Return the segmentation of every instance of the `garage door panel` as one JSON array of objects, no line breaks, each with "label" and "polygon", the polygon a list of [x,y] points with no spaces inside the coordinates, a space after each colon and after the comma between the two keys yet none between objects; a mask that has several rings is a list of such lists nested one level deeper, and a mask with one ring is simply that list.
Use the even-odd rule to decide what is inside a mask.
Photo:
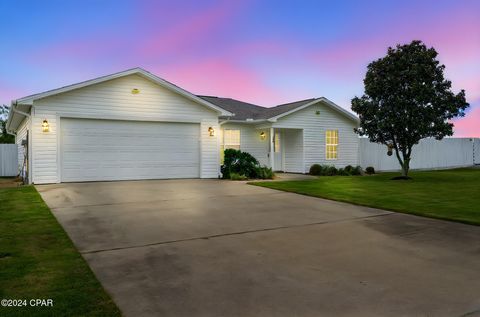
[{"label": "garage door panel", "polygon": [[61,125],[62,181],[82,181],[144,179],[177,178],[192,178],[199,177],[200,148],[199,143],[199,125],[187,123],[166,123],[102,120],[76,119],[62,119]]}]

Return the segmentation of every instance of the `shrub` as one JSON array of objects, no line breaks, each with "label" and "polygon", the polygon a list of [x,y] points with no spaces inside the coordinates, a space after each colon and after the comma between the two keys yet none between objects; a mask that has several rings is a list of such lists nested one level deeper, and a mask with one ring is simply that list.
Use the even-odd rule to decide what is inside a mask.
[{"label": "shrub", "polygon": [[360,166],[356,166],[351,172],[351,175],[362,175],[363,173],[363,171],[361,167]]},{"label": "shrub", "polygon": [[231,173],[230,174],[230,179],[233,180],[247,180],[248,178],[244,175],[239,174],[234,172],[233,172]]},{"label": "shrub", "polygon": [[273,179],[274,177],[274,173],[271,168],[269,168],[265,166],[261,167],[257,167],[256,172],[256,178],[263,179]]},{"label": "shrub", "polygon": [[321,165],[319,164],[314,164],[310,167],[309,174],[312,175],[318,176],[322,174],[323,169]]},{"label": "shrub", "polygon": [[338,174],[338,171],[335,166],[326,166],[324,170],[323,171],[323,175],[328,176],[334,176]]},{"label": "shrub", "polygon": [[352,174],[347,169],[346,167],[344,168],[339,168],[337,172],[337,175],[344,176],[349,176]]},{"label": "shrub", "polygon": [[352,165],[347,165],[348,166],[345,166],[344,170],[349,174],[347,175],[351,175],[352,171],[354,168]]},{"label": "shrub", "polygon": [[231,179],[230,174],[234,173],[242,175],[248,178],[256,178],[256,172],[259,165],[258,161],[250,154],[246,152],[241,152],[240,150],[230,149],[226,149],[224,152],[224,163],[221,168],[222,176],[226,179]]},{"label": "shrub", "polygon": [[367,175],[368,174],[371,175],[371,174],[375,174],[375,172],[374,167],[370,166],[368,166],[365,171]]}]

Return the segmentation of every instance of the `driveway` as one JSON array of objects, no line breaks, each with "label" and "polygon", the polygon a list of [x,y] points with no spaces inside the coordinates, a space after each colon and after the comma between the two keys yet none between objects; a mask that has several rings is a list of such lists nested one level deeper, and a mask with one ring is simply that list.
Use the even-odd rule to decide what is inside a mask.
[{"label": "driveway", "polygon": [[36,187],[103,285],[126,316],[357,316],[369,315],[388,316],[422,315],[441,316],[480,316],[480,227],[435,220],[351,205],[248,185],[242,182],[211,180],[162,180],[41,185]]}]

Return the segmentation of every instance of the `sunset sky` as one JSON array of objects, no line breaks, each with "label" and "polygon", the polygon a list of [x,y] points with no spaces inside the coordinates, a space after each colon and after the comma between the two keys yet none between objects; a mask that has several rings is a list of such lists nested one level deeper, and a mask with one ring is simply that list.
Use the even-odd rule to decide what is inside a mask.
[{"label": "sunset sky", "polygon": [[446,65],[446,77],[453,81],[453,91],[466,90],[467,100],[471,105],[466,117],[455,121],[455,136],[480,136],[480,1],[404,1],[185,1],[92,1],[12,1],[0,0],[0,103],[9,104],[12,99],[135,67],[141,67],[194,93],[230,97],[265,106],[314,97],[324,96],[350,111],[350,99],[363,93],[363,80],[368,62],[385,55],[388,46],[407,43],[415,39],[421,40],[438,51],[440,61]]}]

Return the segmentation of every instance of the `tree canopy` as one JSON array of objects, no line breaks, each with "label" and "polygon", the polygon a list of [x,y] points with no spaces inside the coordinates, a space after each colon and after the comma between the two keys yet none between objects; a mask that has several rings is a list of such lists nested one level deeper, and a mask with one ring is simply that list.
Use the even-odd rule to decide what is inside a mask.
[{"label": "tree canopy", "polygon": [[395,150],[395,154],[403,170],[403,176],[407,177],[409,169],[412,151],[412,147],[424,138],[433,137],[439,140],[446,136],[453,136],[453,125],[450,120],[458,116],[464,116],[464,110],[470,105],[466,102],[464,89],[456,94],[451,91],[452,82],[444,77],[445,66],[437,60],[438,54],[434,48],[428,48],[420,41],[413,41],[409,44],[396,46],[396,48],[389,47],[386,56],[370,63],[364,80],[365,91],[363,96],[352,98],[352,110],[358,114],[360,119],[360,125],[356,131],[359,135],[368,136],[371,142],[382,143]]},{"label": "tree canopy", "polygon": [[14,136],[7,133],[6,128],[6,123],[8,116],[9,111],[9,107],[5,105],[0,105],[0,144],[3,143],[14,143]]}]

